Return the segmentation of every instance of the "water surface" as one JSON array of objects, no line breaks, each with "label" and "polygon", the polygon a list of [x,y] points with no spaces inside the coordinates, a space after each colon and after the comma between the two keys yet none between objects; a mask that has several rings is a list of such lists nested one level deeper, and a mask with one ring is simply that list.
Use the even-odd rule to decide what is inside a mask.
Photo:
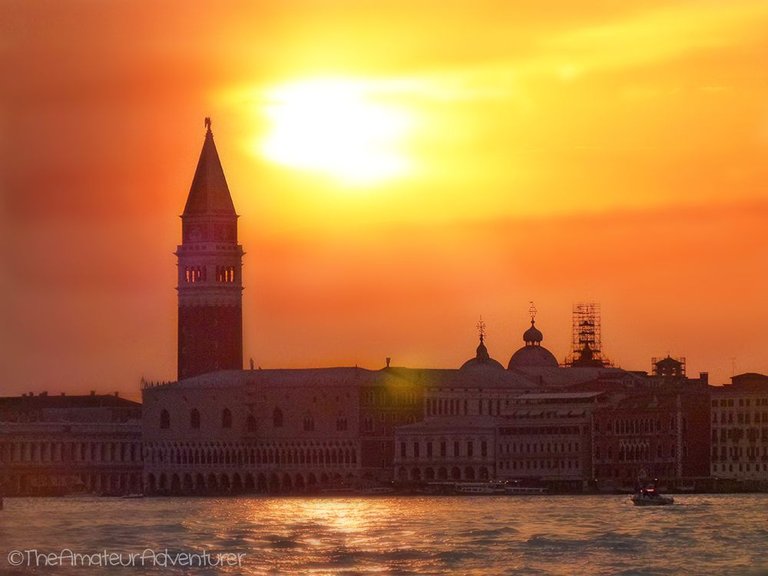
[{"label": "water surface", "polygon": [[[680,495],[674,507],[634,508],[626,496],[531,496],[315,498],[151,498],[130,500],[105,498],[9,498],[0,514],[0,573],[5,574],[299,574],[464,574],[587,575],[768,574],[768,495]],[[64,548],[90,558],[90,568],[83,557],[75,568],[65,552],[61,567],[43,568],[42,553],[58,555]],[[221,566],[219,561],[200,561],[203,550],[214,558],[230,561],[231,566]],[[21,567],[11,568],[8,560],[20,561],[16,550],[24,555]],[[95,557],[104,552],[115,555],[109,561]],[[172,566],[174,559],[193,567]],[[131,566],[120,568],[118,558]]]}]

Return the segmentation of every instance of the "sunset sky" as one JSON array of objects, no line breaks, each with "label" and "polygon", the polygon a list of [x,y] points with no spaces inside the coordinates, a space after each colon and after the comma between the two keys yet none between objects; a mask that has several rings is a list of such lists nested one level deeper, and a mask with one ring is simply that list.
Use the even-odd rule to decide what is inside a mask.
[{"label": "sunset sky", "polygon": [[353,365],[379,369],[388,355],[396,366],[457,367],[475,353],[479,315],[487,325],[489,354],[506,365],[527,327],[529,301],[535,301],[545,344],[561,361],[569,351],[572,304],[583,300],[601,303],[604,352],[620,368],[649,370],[651,356],[686,356],[690,375],[709,370],[712,383],[726,383],[733,372],[768,372],[768,65],[768,3],[763,0],[446,2],[390,1],[223,2],[53,1],[18,0],[0,3],[0,315],[2,322],[0,393],[116,391],[138,398],[139,379],[174,379],[176,368],[176,250],[182,212],[204,136],[203,117],[212,116],[215,139],[240,220],[240,240],[244,247],[244,358],[266,368]]}]

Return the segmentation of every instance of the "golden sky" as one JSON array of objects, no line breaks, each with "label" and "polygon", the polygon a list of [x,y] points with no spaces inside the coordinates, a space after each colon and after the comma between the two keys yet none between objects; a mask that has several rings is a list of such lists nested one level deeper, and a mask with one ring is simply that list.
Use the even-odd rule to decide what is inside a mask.
[{"label": "golden sky", "polygon": [[402,2],[355,1],[251,2],[31,1],[5,1],[0,8],[0,251],[2,255],[2,393],[116,390],[136,397],[139,378],[170,379],[176,374],[175,247],[181,237],[179,220],[204,135],[203,116],[212,116],[215,139],[240,218],[240,238],[245,247],[244,292],[245,356],[265,367],[355,365],[378,369],[389,355],[397,366],[457,367],[474,353],[478,317],[487,323],[489,353],[504,364],[521,344],[530,300],[535,300],[545,345],[561,360],[569,352],[571,304],[588,299],[602,303],[604,352],[621,368],[648,370],[651,356],[686,356],[690,374],[708,370],[717,384],[735,372],[768,371],[768,275],[765,252],[768,206],[768,7],[766,1]]}]

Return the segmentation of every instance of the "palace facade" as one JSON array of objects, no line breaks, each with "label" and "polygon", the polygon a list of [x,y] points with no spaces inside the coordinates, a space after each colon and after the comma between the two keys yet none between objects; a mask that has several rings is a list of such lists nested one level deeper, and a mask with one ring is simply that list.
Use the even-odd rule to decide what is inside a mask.
[{"label": "palace facade", "polygon": [[114,395],[52,396],[43,394],[0,399],[0,493],[13,496],[54,495],[80,492],[115,495],[142,492],[141,405]]}]

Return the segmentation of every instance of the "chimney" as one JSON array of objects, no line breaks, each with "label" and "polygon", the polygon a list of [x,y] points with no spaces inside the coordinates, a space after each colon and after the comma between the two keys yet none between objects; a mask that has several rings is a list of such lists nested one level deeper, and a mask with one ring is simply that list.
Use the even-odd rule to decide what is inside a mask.
[{"label": "chimney", "polygon": [[390,367],[391,357],[386,357],[386,368],[388,368]]},{"label": "chimney", "polygon": [[95,391],[93,390],[90,391],[90,396],[95,396]]}]

